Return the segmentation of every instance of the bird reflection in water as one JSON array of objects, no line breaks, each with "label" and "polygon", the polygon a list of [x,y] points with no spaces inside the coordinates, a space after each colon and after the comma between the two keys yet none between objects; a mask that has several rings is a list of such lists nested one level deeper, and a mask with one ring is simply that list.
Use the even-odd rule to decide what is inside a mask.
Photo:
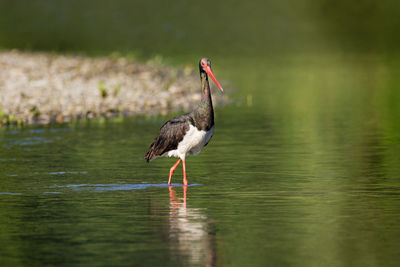
[{"label": "bird reflection in water", "polygon": [[182,186],[183,194],[183,198],[179,198],[173,186],[169,186],[170,205],[169,222],[169,241],[172,255],[178,255],[181,260],[187,265],[215,266],[216,257],[215,246],[215,234],[212,230],[212,225],[201,209],[188,207],[187,200],[188,190],[188,186]]}]

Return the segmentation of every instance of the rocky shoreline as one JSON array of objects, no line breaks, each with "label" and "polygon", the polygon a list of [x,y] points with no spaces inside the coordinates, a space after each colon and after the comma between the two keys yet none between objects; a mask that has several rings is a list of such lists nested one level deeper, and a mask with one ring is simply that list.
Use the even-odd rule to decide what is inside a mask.
[{"label": "rocky shoreline", "polygon": [[[122,58],[114,58],[106,57],[96,58],[37,52],[22,52],[14,51],[0,51],[0,125],[21,124],[30,124],[34,123],[45,124],[52,122],[64,122],[76,119],[101,117],[128,116],[146,114],[164,114],[175,111],[192,109],[200,100],[200,84],[196,66],[182,68],[172,67],[153,61],[141,63]],[[216,104],[226,102],[226,96],[214,92],[213,99]]]}]

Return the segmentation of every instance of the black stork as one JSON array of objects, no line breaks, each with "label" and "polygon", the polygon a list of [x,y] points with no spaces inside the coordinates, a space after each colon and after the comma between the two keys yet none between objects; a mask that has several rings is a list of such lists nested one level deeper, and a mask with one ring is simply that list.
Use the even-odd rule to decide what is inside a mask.
[{"label": "black stork", "polygon": [[213,74],[211,67],[211,61],[207,58],[202,58],[199,63],[199,67],[202,91],[202,97],[200,102],[196,109],[189,113],[180,115],[169,120],[161,127],[158,135],[150,146],[145,158],[148,162],[160,156],[177,157],[180,159],[170,168],[168,184],[171,184],[171,178],[177,166],[182,162],[183,164],[183,184],[188,185],[186,174],[185,157],[192,154],[196,155],[200,153],[203,148],[209,143],[214,131],[214,115],[208,75],[223,93],[223,89]]}]

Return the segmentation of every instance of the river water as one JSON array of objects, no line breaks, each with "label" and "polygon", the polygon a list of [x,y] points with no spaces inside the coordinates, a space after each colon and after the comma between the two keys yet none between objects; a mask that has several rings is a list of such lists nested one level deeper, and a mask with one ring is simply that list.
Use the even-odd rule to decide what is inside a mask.
[{"label": "river water", "polygon": [[1,265],[42,265],[198,266],[397,266],[400,261],[400,153],[399,94],[397,90],[398,68],[382,59],[374,57],[311,57],[298,59],[213,59],[214,73],[231,96],[232,103],[216,108],[216,130],[212,140],[199,156],[187,158],[189,187],[182,187],[182,169],[178,166],[171,187],[166,184],[173,159],[160,158],[147,165],[143,157],[161,125],[171,116],[101,119],[58,125],[0,129],[0,253]]}]

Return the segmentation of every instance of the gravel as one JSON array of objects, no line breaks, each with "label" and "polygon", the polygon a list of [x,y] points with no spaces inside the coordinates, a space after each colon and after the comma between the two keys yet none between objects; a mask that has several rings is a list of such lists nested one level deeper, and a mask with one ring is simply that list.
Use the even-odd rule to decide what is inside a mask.
[{"label": "gravel", "polygon": [[[181,68],[168,66],[152,61],[141,63],[122,58],[115,59],[106,57],[96,58],[36,52],[13,51],[0,51],[0,125],[13,124],[28,124],[37,123],[44,124],[55,121],[62,122],[80,118],[127,116],[146,114],[164,114],[176,111],[193,109],[200,100],[200,83],[197,66]],[[225,95],[214,93],[213,97],[215,105],[228,101]]]}]

